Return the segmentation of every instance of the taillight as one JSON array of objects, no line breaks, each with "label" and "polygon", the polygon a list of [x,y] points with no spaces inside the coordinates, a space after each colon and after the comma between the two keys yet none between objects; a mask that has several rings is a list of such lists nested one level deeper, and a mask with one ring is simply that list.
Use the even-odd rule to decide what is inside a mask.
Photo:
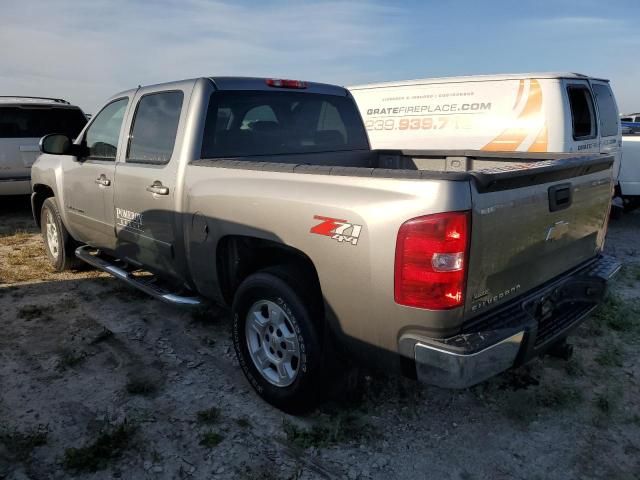
[{"label": "taillight", "polygon": [[468,250],[470,233],[470,213],[466,211],[436,214],[415,218],[404,223],[400,228],[397,239],[395,261],[395,301],[399,304],[413,307],[437,310],[456,308],[464,304]]},{"label": "taillight", "polygon": [[297,80],[283,79],[276,79],[270,78],[265,80],[268,86],[279,88],[301,89],[305,89],[307,87],[306,82]]}]

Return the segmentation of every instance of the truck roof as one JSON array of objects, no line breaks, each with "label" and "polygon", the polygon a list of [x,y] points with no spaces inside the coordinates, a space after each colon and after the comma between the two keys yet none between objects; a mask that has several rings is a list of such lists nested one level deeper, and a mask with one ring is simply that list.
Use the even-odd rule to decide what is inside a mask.
[{"label": "truck roof", "polygon": [[458,83],[472,82],[495,81],[525,79],[591,79],[604,81],[608,82],[610,80],[592,77],[578,73],[562,72],[543,72],[539,73],[534,72],[530,73],[502,74],[462,76],[446,77],[426,78],[410,80],[385,82],[357,85],[347,87],[352,90],[387,87],[408,86],[419,84]]},{"label": "truck roof", "polygon": [[50,105],[54,104],[57,105],[72,105],[68,101],[58,98],[41,97],[29,96],[0,96],[0,104],[17,104]]},{"label": "truck roof", "polygon": [[[311,93],[344,96],[350,95],[348,90],[344,87],[328,84],[314,82],[302,81],[305,85],[302,89],[290,88],[281,88],[269,86],[266,80],[273,79],[281,79],[278,77],[248,77],[217,76],[213,77],[201,77],[162,83],[153,85],[139,86],[138,89],[154,88],[160,87],[175,88],[184,83],[202,79],[208,80],[212,82],[217,90],[227,90],[231,91],[236,90],[256,90],[271,91],[275,90],[286,91],[298,91]],[[134,93],[137,89],[128,89],[112,96],[111,99]]]}]

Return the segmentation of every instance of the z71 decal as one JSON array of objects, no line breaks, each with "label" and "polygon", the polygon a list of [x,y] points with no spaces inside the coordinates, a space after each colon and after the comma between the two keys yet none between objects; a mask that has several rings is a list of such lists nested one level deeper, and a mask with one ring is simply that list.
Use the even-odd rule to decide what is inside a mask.
[{"label": "z71 decal", "polygon": [[314,220],[321,220],[322,222],[314,226],[310,229],[310,233],[331,237],[333,239],[339,242],[345,242],[356,246],[362,229],[361,225],[354,224],[350,223],[345,220],[321,216],[315,215]]}]

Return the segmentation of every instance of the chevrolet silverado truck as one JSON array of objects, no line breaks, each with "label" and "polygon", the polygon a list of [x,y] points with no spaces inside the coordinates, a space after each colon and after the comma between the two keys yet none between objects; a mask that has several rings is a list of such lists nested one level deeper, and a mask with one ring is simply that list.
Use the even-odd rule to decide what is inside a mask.
[{"label": "chevrolet silverado truck", "polygon": [[298,412],[312,407],[344,359],[354,359],[413,375],[422,381],[444,387],[465,388],[556,347],[602,300],[608,279],[621,267],[613,258],[602,255],[612,191],[612,155],[537,154],[466,151],[371,151],[361,116],[348,90],[339,87],[291,80],[219,77],[195,79],[139,88],[117,94],[96,114],[74,142],[60,133],[42,137],[41,155],[32,169],[32,206],[53,268],[64,271],[80,259],[168,303],[194,306],[208,300],[229,306],[232,313],[232,336],[239,363],[250,384],[266,401],[288,412]]}]

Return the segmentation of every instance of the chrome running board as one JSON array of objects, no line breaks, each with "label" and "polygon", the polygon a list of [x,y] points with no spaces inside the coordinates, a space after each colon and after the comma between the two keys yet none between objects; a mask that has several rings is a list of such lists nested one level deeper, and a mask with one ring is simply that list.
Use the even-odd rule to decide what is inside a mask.
[{"label": "chrome running board", "polygon": [[199,297],[195,296],[187,296],[170,291],[157,284],[157,278],[153,276],[149,277],[139,278],[134,275],[125,269],[112,263],[107,259],[100,255],[100,251],[89,246],[81,246],[75,250],[76,257],[96,268],[104,271],[151,296],[170,304],[181,306],[199,306],[203,304],[203,300]]}]

